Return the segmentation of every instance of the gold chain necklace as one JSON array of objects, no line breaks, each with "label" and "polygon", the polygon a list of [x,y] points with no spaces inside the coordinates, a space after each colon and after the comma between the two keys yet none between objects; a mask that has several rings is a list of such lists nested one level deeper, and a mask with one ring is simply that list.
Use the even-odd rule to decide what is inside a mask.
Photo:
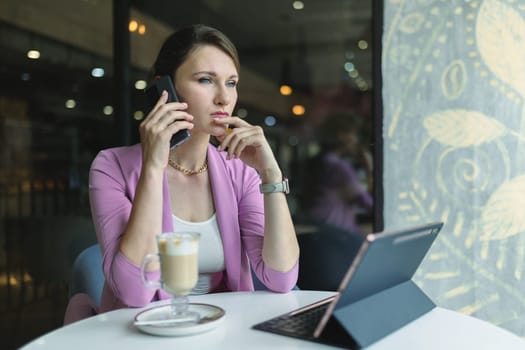
[{"label": "gold chain necklace", "polygon": [[176,170],[181,172],[186,175],[194,175],[199,174],[207,170],[208,166],[208,163],[206,159],[205,161],[201,167],[196,170],[193,170],[187,169],[181,166],[172,160],[168,158],[168,162],[170,166]]}]

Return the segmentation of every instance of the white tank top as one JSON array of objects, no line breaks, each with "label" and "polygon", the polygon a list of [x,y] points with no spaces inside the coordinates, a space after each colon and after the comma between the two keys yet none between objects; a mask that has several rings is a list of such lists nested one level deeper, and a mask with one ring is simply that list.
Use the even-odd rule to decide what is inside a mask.
[{"label": "white tank top", "polygon": [[187,231],[200,233],[198,262],[199,264],[199,278],[197,284],[190,294],[204,294],[209,292],[211,288],[211,278],[214,273],[225,270],[223,246],[216,218],[215,212],[208,220],[201,222],[191,222],[183,220],[173,214],[173,223],[175,231]]}]

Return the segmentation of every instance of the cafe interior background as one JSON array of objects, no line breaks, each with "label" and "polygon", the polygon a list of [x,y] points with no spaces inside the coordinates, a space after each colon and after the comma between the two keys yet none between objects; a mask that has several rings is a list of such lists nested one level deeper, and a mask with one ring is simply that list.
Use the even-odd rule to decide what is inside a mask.
[{"label": "cafe interior background", "polygon": [[[525,5],[513,0],[354,0],[252,1],[228,0],[175,1],[115,0],[3,0],[0,4],[0,306],[0,342],[13,349],[61,325],[74,259],[83,249],[96,242],[89,208],[87,177],[91,160],[102,148],[138,142],[137,127],[145,114],[143,90],[150,80],[149,70],[163,39],[176,28],[190,23],[204,23],[223,30],[238,47],[242,66],[237,115],[262,126],[293,188],[288,198],[301,238],[330,232],[312,232],[308,216],[304,215],[305,183],[313,169],[309,160],[320,151],[319,129],[334,115],[344,115],[358,129],[359,149],[370,156],[374,164],[369,171],[361,160],[353,160],[362,186],[374,197],[374,207],[359,214],[360,234],[439,220],[446,225],[414,278],[438,305],[473,315],[525,337],[525,287],[522,276],[525,259],[524,178],[524,105]],[[302,250],[303,274],[335,254],[333,246],[322,247],[324,255]],[[304,275],[303,288],[324,288]],[[340,237],[349,234],[335,230]]]}]

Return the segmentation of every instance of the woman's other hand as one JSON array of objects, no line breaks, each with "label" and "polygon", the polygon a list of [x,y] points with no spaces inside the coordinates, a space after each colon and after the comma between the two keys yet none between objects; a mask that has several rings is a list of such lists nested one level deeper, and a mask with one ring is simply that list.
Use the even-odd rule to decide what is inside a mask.
[{"label": "woman's other hand", "polygon": [[283,178],[272,150],[267,140],[261,127],[252,125],[237,117],[227,117],[225,118],[216,118],[213,122],[229,127],[223,135],[217,136],[217,138],[221,143],[217,149],[224,150],[228,153],[227,159],[237,158],[259,171],[260,175],[270,171],[274,173],[276,179],[270,181],[279,181]]}]

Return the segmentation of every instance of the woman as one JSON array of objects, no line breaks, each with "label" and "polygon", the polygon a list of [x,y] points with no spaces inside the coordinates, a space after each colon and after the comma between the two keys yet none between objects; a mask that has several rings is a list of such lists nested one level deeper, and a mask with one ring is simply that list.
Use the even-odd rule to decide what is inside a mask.
[{"label": "woman", "polygon": [[[146,253],[157,253],[155,237],[158,233],[183,229],[202,231],[199,263],[200,275],[197,293],[253,290],[251,268],[268,289],[278,292],[287,292],[295,285],[297,278],[299,249],[291,217],[284,192],[260,193],[260,184],[280,184],[283,180],[282,173],[261,128],[232,115],[237,99],[237,87],[240,67],[236,49],[227,37],[217,30],[203,25],[195,25],[177,31],[166,40],[160,51],[154,66],[154,76],[168,75],[172,77],[180,102],[166,103],[168,94],[164,93],[140,125],[140,144],[101,151],[93,162],[90,173],[90,197],[92,213],[103,256],[103,269],[106,280],[99,310],[103,312],[124,306],[141,307],[154,300],[170,298],[163,290],[152,291],[144,286],[140,276],[140,266]],[[190,129],[191,138],[170,150],[170,137],[181,129]],[[209,143],[211,135],[219,141],[218,148]],[[158,278],[158,269],[151,272],[150,279]]]},{"label": "woman", "polygon": [[[93,162],[90,174],[90,196],[92,213],[102,251],[105,286],[98,311],[103,312],[124,306],[141,307],[152,301],[170,297],[163,290],[151,291],[143,285],[140,275],[140,266],[145,255],[156,252],[155,235],[161,232],[187,229],[202,232],[199,265],[200,271],[199,283],[193,293],[252,290],[251,268],[268,289],[278,292],[288,292],[297,281],[299,248],[284,192],[260,193],[259,184],[280,184],[283,180],[281,171],[261,129],[231,115],[237,100],[237,86],[239,78],[239,61],[235,47],[224,34],[210,27],[195,25],[178,31],[166,40],[154,65],[155,76],[169,75],[173,78],[178,95],[183,103],[167,103],[167,94],[162,96],[140,126],[141,143],[133,146],[108,149],[99,153]],[[66,313],[65,324],[89,315],[91,308],[86,307],[85,294],[72,297]],[[191,137],[176,148],[170,149],[170,137],[181,129],[190,129]],[[220,142],[217,148],[209,143],[211,135]],[[158,270],[152,270],[149,279],[158,278]]]}]

